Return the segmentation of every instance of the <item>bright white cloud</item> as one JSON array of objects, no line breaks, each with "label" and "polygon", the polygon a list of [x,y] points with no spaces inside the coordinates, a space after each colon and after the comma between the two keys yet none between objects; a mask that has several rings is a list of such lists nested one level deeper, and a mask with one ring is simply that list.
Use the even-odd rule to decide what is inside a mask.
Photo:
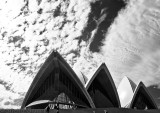
[{"label": "bright white cloud", "polygon": [[106,36],[106,38],[104,42],[102,42],[106,45],[102,47],[102,53],[103,53],[105,57],[112,74],[117,83],[118,83],[122,76],[128,76],[131,78],[137,83],[142,80],[146,85],[159,84],[160,86],[160,50],[160,25],[159,16],[160,12],[160,8],[158,5],[158,1],[148,0],[150,1],[140,0],[132,0],[134,1],[130,1],[128,6],[126,10],[122,11],[118,18],[115,21],[111,27],[109,32]]},{"label": "bright white cloud", "polygon": [[[0,97],[0,108],[3,109],[8,109],[12,108],[16,109],[20,108],[20,104],[17,103],[20,103],[22,102],[22,99],[23,97],[16,93],[10,92],[12,91],[6,90],[6,88],[2,85],[0,85],[1,94]],[[20,102],[17,102],[18,101]]]},{"label": "bright white cloud", "polygon": [[[80,44],[78,39],[79,35],[80,37],[83,29],[86,25],[88,19],[88,15],[90,11],[89,1],[72,0],[69,2],[61,0],[55,1],[54,0],[49,2],[46,0],[44,0],[39,3],[35,0],[30,0],[26,1],[20,0],[12,1],[14,0],[8,0],[4,1],[0,1],[0,16],[1,14],[0,23],[0,54],[1,52],[0,59],[1,59],[0,68],[1,73],[0,75],[0,79],[2,82],[2,86],[3,90],[0,91],[4,94],[1,101],[0,108],[15,108],[17,101],[21,101],[25,93],[28,89],[34,77],[49,54],[53,49],[58,50],[72,67],[73,67],[79,56],[78,52],[81,52],[81,49],[87,47],[83,40]],[[14,93],[19,96],[15,98]],[[9,88],[6,91],[5,87]],[[40,11],[39,13],[36,11]],[[6,96],[6,94],[10,96]]]}]

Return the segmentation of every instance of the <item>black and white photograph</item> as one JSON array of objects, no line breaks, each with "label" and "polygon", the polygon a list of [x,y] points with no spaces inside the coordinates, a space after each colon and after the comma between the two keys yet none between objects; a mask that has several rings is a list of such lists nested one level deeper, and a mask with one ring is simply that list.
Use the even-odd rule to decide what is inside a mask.
[{"label": "black and white photograph", "polygon": [[0,112],[9,113],[36,113],[34,112],[43,113],[160,113],[160,0],[0,0]]}]

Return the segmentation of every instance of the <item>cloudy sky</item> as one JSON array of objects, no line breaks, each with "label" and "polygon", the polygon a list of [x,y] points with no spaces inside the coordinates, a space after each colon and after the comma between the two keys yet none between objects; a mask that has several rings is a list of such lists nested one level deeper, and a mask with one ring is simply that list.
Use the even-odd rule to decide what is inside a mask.
[{"label": "cloudy sky", "polygon": [[58,51],[66,60],[75,71],[79,77],[82,73],[89,78],[93,75],[93,73],[102,62],[105,62],[117,86],[124,75],[132,79],[137,85],[139,81],[143,81],[155,99],[158,105],[160,105],[160,29],[160,1],[158,0],[101,0],[25,0],[1,0],[0,3],[0,57],[1,61],[0,66],[0,88],[1,92],[0,99],[0,108],[19,108],[26,92],[35,75],[47,57],[53,49]]}]

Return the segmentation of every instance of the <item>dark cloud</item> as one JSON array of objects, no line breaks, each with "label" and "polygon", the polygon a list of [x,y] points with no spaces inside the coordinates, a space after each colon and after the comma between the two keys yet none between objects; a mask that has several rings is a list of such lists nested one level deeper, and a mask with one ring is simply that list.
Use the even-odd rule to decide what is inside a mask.
[{"label": "dark cloud", "polygon": [[[99,51],[100,46],[103,46],[102,40],[104,39],[106,34],[108,30],[108,29],[118,14],[118,12],[126,6],[126,3],[122,0],[97,0],[97,1],[90,4],[91,8],[91,13],[90,11],[89,18],[87,24],[88,25],[84,28],[84,32],[82,33],[81,40],[87,41],[92,37],[93,40],[91,41],[89,49],[93,52],[99,52]],[[94,34],[92,34],[94,30],[95,30]]]},{"label": "dark cloud", "polygon": [[160,107],[160,87],[159,89],[158,85],[154,85],[147,87],[147,88],[154,99],[159,109]]}]

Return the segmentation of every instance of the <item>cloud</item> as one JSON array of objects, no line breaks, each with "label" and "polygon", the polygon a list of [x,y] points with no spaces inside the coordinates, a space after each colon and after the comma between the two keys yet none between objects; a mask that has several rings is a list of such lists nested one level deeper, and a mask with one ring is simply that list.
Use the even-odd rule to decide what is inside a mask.
[{"label": "cloud", "polygon": [[1,95],[0,96],[0,108],[3,109],[8,109],[12,108],[16,109],[20,108],[21,102],[22,102],[22,98],[19,94],[11,92],[12,91],[6,90],[7,89],[3,86],[5,85],[0,84]]},{"label": "cloud", "polygon": [[[4,88],[3,92],[8,94],[9,96],[5,97],[1,97],[4,99],[1,102],[0,107],[5,108],[15,108],[17,101],[21,101],[28,89],[34,77],[52,50],[58,50],[60,53],[72,67],[75,63],[80,55],[79,53],[85,48],[87,47],[87,43],[83,41],[79,41],[79,37],[81,36],[84,27],[86,26],[88,18],[88,14],[90,13],[90,2],[85,0],[80,1],[78,0],[70,0],[70,2],[61,0],[47,2],[49,1],[45,0],[38,2],[36,0],[30,1],[32,0],[23,1],[17,0],[13,2],[12,0],[7,0],[5,1],[0,1],[0,16],[1,14],[0,22],[1,26],[0,27],[0,56],[1,62],[0,69],[1,73],[0,75],[0,79]],[[19,95],[19,97],[14,98],[14,94]]]},{"label": "cloud", "polygon": [[73,65],[74,72],[75,71],[79,77],[82,77],[81,73],[82,75],[82,73],[89,79],[91,78],[94,73],[101,64],[102,63],[104,62],[104,56],[103,58],[102,54],[98,53],[93,53],[89,51],[89,48],[85,48],[80,52],[80,56],[81,57],[77,58],[77,62]]},{"label": "cloud", "polygon": [[[136,0],[130,0],[128,7],[122,11],[111,26],[109,31],[104,41],[103,40],[104,46],[101,47],[101,52],[97,53],[93,53],[88,49],[93,39],[89,37],[91,40],[83,41],[81,38],[83,31],[87,24],[89,14],[91,11],[90,3],[96,1],[86,0],[70,0],[70,2],[60,0],[47,2],[46,0],[38,3],[36,0],[25,2],[18,0],[14,3],[10,0],[7,2],[0,3],[0,15],[2,15],[0,19],[1,26],[0,27],[0,54],[1,63],[0,68],[1,73],[0,76],[0,80],[7,84],[6,87],[4,84],[0,87],[6,96],[1,101],[0,107],[7,108],[7,107],[16,106],[17,100],[21,101],[31,82],[45,60],[53,49],[58,50],[78,75],[81,78],[81,71],[88,78],[90,78],[102,62],[106,63],[117,86],[123,75],[129,76],[135,82],[142,80],[144,81],[146,85],[159,84],[159,72],[160,54],[159,47],[160,49],[159,30],[159,10],[156,1],[152,2]],[[96,27],[91,34],[94,35],[94,31],[98,32]],[[9,86],[9,90],[4,89]],[[83,37],[87,39],[88,37]]]},{"label": "cloud", "polygon": [[147,86],[150,85],[156,84],[160,85],[160,79],[159,75],[160,71],[160,38],[160,23],[159,18],[160,8],[158,5],[159,1],[153,0],[155,1],[148,0],[150,1],[140,0],[136,0],[132,1],[129,1],[129,3],[126,9],[122,11],[121,12],[112,25],[104,41],[104,45],[101,49],[101,51],[104,55],[106,59],[106,61],[108,65],[111,70],[111,73],[117,84],[118,84],[123,75],[130,77],[134,81],[137,83],[142,80]]}]

